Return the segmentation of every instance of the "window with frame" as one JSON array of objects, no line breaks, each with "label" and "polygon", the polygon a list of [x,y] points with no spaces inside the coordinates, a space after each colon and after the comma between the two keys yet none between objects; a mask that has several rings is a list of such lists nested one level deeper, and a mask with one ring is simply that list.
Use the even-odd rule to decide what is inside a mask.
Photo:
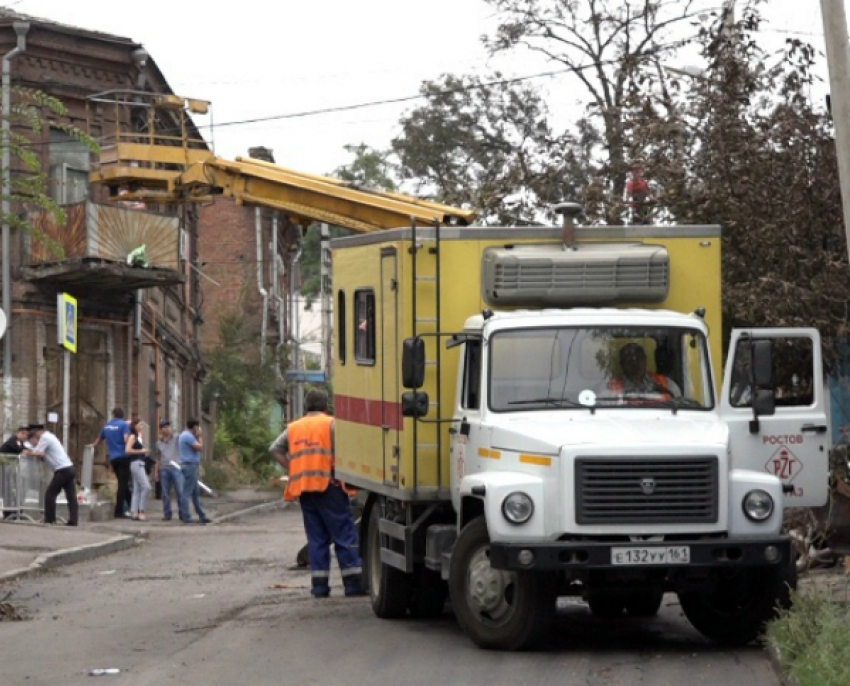
[{"label": "window with frame", "polygon": [[376,338],[375,331],[376,327],[375,300],[374,291],[370,290],[357,290],[354,294],[354,323],[355,359],[358,364],[374,364],[376,359]]},{"label": "window with frame", "polygon": [[465,359],[463,379],[462,398],[462,407],[465,409],[480,409],[481,363],[482,340],[476,339],[471,339],[466,341],[465,346]]},{"label": "window with frame", "polygon": [[61,205],[78,203],[84,201],[89,194],[90,150],[85,144],[77,140],[61,129],[50,128],[49,161],[49,172],[51,184],[51,197]]},{"label": "window with frame", "polygon": [[346,361],[346,309],[345,294],[344,290],[340,289],[337,295],[337,324],[338,360],[341,365],[345,365]]}]

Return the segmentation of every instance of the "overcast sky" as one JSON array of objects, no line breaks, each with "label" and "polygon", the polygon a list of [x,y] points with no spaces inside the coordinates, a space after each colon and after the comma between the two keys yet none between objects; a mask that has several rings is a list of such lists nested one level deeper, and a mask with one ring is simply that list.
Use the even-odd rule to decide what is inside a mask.
[{"label": "overcast sky", "polygon": [[[236,2],[198,2],[194,0],[146,0],[140,3],[111,0],[21,0],[0,3],[26,14],[133,39],[145,46],[177,94],[212,101],[213,120],[217,125],[259,117],[278,116],[416,95],[422,80],[438,78],[442,73],[485,73],[496,67],[511,77],[545,71],[548,65],[523,55],[489,59],[479,37],[493,28],[492,9],[482,0],[240,0]],[[273,149],[278,164],[306,172],[328,173],[351,160],[342,146],[361,142],[384,148],[397,133],[399,117],[417,103],[409,102],[248,125],[216,126],[214,133],[215,152],[226,159],[246,154],[249,146],[264,145]],[[763,36],[775,46],[795,34],[823,50],[819,0],[770,0],[763,12],[769,21]],[[580,92],[568,81],[551,78],[533,81],[548,93],[550,107],[562,117],[578,110]]]}]

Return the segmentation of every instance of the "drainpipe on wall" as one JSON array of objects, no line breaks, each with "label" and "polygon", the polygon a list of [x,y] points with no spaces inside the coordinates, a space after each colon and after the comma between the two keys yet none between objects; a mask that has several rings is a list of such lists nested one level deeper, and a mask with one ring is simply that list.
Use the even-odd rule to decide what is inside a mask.
[{"label": "drainpipe on wall", "polygon": [[7,327],[5,334],[3,360],[3,377],[4,437],[13,429],[12,412],[12,320],[10,227],[6,219],[10,212],[11,178],[9,136],[10,131],[11,95],[11,61],[26,50],[26,36],[30,27],[29,22],[13,22],[13,28],[17,36],[17,46],[3,57],[2,68],[2,210],[2,308],[6,317]]},{"label": "drainpipe on wall", "polygon": [[263,299],[260,358],[262,363],[265,363],[266,353],[267,320],[268,316],[268,293],[264,287],[263,283],[262,236],[262,210],[258,206],[255,210],[255,223],[257,254],[257,284],[258,290]]}]

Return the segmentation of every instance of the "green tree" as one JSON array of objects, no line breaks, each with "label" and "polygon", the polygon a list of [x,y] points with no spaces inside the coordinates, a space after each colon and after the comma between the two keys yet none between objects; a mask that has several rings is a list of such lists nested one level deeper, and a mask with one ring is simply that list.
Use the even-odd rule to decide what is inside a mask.
[{"label": "green tree", "polygon": [[[10,192],[6,199],[12,204],[13,210],[1,218],[11,227],[32,236],[33,240],[44,242],[49,249],[59,258],[64,256],[61,247],[46,238],[43,233],[28,220],[26,213],[15,211],[16,206],[44,210],[52,215],[57,225],[62,226],[66,220],[62,207],[49,196],[48,176],[42,171],[40,142],[42,132],[46,126],[63,131],[75,140],[84,143],[93,153],[100,151],[96,141],[80,129],[62,120],[68,116],[68,110],[60,100],[36,89],[15,86],[9,118],[8,147],[11,161]],[[15,173],[16,166],[20,173]]]},{"label": "green tree", "polygon": [[262,362],[247,351],[257,351],[258,336],[246,326],[244,314],[240,312],[222,317],[219,328],[219,343],[215,348],[205,353],[207,372],[203,388],[203,402],[208,407],[214,399],[217,403],[217,419],[216,446],[226,453],[235,452],[239,455],[242,465],[261,475],[272,466],[267,451],[273,437],[269,421],[273,404],[277,399],[280,385],[274,370],[275,361]]},{"label": "green tree", "polygon": [[[817,52],[797,39],[789,40],[781,54],[767,55],[758,45],[759,12],[750,6],[732,31],[721,15],[702,28],[700,39],[708,68],[700,78],[684,80],[674,116],[649,115],[635,126],[650,153],[647,165],[660,187],[659,199],[670,219],[685,224],[722,224],[723,232],[724,321],[733,326],[816,326],[822,334],[828,364],[840,359],[842,345],[847,339],[850,289],[832,125],[826,112],[815,108],[809,95]],[[676,158],[671,157],[670,131],[680,129]]]},{"label": "green tree", "polygon": [[402,133],[391,144],[400,161],[399,176],[446,204],[476,207],[481,223],[526,224],[541,221],[547,205],[578,197],[589,179],[588,170],[593,147],[598,140],[591,128],[584,126],[577,135],[555,135],[549,126],[547,109],[540,95],[531,85],[512,82],[497,75],[486,81],[478,77],[445,75],[437,82],[425,82],[420,89],[426,103],[404,116],[401,121]]},{"label": "green tree", "polygon": [[582,0],[486,0],[497,12],[498,27],[493,35],[484,39],[492,54],[527,50],[561,66],[575,77],[590,99],[589,116],[601,130],[603,159],[601,174],[611,184],[614,197],[622,197],[629,160],[626,120],[629,108],[634,102],[630,97],[649,73],[660,73],[662,61],[668,61],[689,39],[686,26],[696,15],[697,3],[693,0],[670,2],[666,0]]}]

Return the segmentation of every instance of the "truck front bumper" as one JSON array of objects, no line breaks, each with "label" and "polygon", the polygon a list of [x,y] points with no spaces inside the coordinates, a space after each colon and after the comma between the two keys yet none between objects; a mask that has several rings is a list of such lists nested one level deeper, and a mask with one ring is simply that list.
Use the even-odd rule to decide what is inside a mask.
[{"label": "truck front bumper", "polygon": [[[788,536],[774,536],[756,539],[740,539],[720,538],[666,541],[606,542],[573,541],[546,543],[490,543],[490,563],[493,568],[520,571],[527,571],[601,569],[623,570],[632,569],[658,569],[731,568],[776,565],[791,560],[791,544]],[[687,561],[683,563],[682,548],[687,548]]]}]

